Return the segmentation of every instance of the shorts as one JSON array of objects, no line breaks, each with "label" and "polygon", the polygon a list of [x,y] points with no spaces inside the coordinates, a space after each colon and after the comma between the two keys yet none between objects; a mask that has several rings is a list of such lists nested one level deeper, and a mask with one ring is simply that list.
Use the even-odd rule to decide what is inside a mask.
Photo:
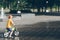
[{"label": "shorts", "polygon": [[8,32],[10,31],[11,33],[12,29],[13,28],[6,28]]}]

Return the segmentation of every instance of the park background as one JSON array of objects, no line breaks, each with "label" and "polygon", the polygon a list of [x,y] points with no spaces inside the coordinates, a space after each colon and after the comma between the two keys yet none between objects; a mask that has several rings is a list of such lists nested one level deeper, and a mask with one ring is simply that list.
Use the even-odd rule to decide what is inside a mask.
[{"label": "park background", "polygon": [[[40,15],[40,14],[47,14],[47,12],[49,12],[49,15],[53,14],[53,15],[60,15],[58,14],[60,12],[60,0],[0,0],[0,10],[3,7],[6,13],[11,11],[14,10],[14,11],[18,11],[18,10],[21,11],[22,13],[34,13]],[[40,12],[42,12],[40,13]],[[55,14],[54,14],[55,13]],[[57,13],[57,14],[56,13]]]},{"label": "park background", "polygon": [[[0,0],[0,9],[2,10],[0,10],[2,17],[1,15],[2,19],[1,21],[0,19],[0,39],[3,40],[60,40],[60,0]],[[15,37],[14,39],[3,38],[2,34],[4,33],[6,29],[5,30],[7,19],[8,19],[8,15],[11,15],[9,14],[13,15],[13,20],[16,25],[15,25],[17,28],[19,32],[19,37]],[[17,11],[20,11],[18,14]],[[20,14],[22,15],[19,15]]]}]

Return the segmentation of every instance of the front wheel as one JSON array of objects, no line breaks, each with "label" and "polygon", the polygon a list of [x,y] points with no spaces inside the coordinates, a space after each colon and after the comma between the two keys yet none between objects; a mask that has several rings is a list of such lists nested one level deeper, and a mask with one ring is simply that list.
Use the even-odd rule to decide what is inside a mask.
[{"label": "front wheel", "polygon": [[19,32],[17,31],[15,31],[14,34],[15,36],[19,36]]}]

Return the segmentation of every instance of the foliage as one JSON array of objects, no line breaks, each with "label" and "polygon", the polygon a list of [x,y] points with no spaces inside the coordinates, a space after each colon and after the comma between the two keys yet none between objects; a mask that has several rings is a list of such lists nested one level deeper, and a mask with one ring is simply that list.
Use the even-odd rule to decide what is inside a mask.
[{"label": "foliage", "polygon": [[[36,8],[49,7],[53,7],[54,5],[59,6],[60,6],[60,0],[4,0],[0,0],[0,7],[4,6],[2,7],[6,8],[7,6],[7,8],[12,9],[20,10],[26,8]],[[45,2],[48,1],[48,3]],[[19,1],[20,3],[17,2]]]}]

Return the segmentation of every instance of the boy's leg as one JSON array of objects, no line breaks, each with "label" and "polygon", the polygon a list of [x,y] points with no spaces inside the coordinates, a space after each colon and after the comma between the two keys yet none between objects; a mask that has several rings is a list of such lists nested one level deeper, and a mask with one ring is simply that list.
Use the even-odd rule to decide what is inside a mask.
[{"label": "boy's leg", "polygon": [[10,38],[12,36],[13,32],[12,30],[9,36]]},{"label": "boy's leg", "polygon": [[5,28],[8,30],[6,31],[9,35],[10,31],[9,28]]},{"label": "boy's leg", "polygon": [[10,33],[9,37],[11,37],[13,33],[13,30],[10,28],[9,27]]}]

